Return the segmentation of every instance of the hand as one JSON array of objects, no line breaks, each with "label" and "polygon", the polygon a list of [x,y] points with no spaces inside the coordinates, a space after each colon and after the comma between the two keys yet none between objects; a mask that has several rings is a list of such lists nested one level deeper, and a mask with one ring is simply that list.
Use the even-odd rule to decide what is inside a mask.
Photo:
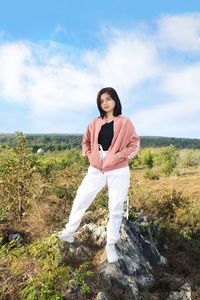
[{"label": "hand", "polygon": [[115,155],[119,158],[123,158],[123,154],[119,152],[115,153]]}]

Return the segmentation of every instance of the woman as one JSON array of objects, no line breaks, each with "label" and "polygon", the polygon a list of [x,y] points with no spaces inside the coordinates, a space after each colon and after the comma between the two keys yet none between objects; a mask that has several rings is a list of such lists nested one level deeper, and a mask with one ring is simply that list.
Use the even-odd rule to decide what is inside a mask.
[{"label": "woman", "polygon": [[106,252],[108,262],[112,263],[118,261],[118,256],[115,249],[115,243],[119,240],[120,236],[119,232],[122,220],[124,209],[124,202],[126,201],[128,190],[130,183],[130,170],[128,164],[128,159],[132,158],[138,153],[140,146],[140,139],[136,133],[133,125],[129,119],[122,115],[122,107],[117,93],[111,86],[100,90],[97,96],[97,105],[100,113],[99,117],[94,118],[87,128],[86,132],[83,137],[82,146],[83,154],[88,158],[90,165],[86,175],[78,189],[69,218],[69,220],[59,237],[62,241],[73,242],[74,238],[73,236],[78,227],[85,212],[96,196],[99,191],[106,185],[108,186],[109,206],[109,220],[107,226],[107,235]]}]

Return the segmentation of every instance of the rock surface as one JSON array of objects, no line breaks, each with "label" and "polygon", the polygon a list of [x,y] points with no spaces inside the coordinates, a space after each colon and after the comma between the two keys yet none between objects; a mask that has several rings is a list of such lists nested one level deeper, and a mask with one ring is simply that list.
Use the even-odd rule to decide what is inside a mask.
[{"label": "rock surface", "polygon": [[[152,237],[154,228],[152,228],[150,223],[146,217],[140,217],[135,222],[128,221],[124,217],[121,228],[120,239],[116,244],[116,248],[119,258],[118,262],[114,263],[108,263],[105,250],[106,240],[106,228],[108,220],[108,218],[98,218],[97,223],[90,222],[81,227],[76,234],[77,240],[67,248],[72,253],[80,258],[92,259],[98,254],[96,261],[97,271],[97,287],[98,293],[95,300],[146,300],[141,292],[153,287],[159,283],[155,281],[153,270],[157,266],[167,264],[167,260],[160,254],[156,246]],[[168,295],[167,300],[191,300],[191,288],[188,282],[184,284],[181,278],[172,277],[173,274],[163,273],[160,282],[162,285],[162,278],[164,284],[169,286],[169,290],[175,290]],[[98,251],[93,251],[92,245],[97,247]],[[84,241],[88,243],[85,245]]]},{"label": "rock surface", "polygon": [[191,295],[191,288],[190,284],[186,282],[179,290],[180,291],[172,292],[171,292],[169,296],[166,300],[192,300]]},{"label": "rock surface", "polygon": [[[116,245],[116,249],[120,258],[117,263],[113,263],[111,264],[107,262],[105,252],[101,259],[101,263],[99,264],[98,281],[99,288],[103,294],[98,296],[110,300],[130,299],[139,300],[143,299],[138,289],[149,287],[154,283],[154,278],[152,274],[153,267],[157,265],[164,264],[167,262],[165,258],[161,256],[153,241],[146,240],[141,233],[138,224],[133,222],[128,221],[124,218],[122,223],[120,239]],[[93,223],[85,224],[81,230],[81,234],[87,233],[93,242],[100,246],[105,246],[106,242],[106,226],[107,220],[105,220],[99,225]]]}]

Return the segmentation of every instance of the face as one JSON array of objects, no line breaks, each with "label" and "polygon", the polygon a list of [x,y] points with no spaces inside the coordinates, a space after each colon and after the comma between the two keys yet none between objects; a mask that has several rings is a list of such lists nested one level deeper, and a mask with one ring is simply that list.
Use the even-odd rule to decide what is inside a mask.
[{"label": "face", "polygon": [[100,102],[102,110],[107,113],[112,112],[113,112],[115,106],[115,102],[110,96],[108,93],[103,93],[100,97]]}]

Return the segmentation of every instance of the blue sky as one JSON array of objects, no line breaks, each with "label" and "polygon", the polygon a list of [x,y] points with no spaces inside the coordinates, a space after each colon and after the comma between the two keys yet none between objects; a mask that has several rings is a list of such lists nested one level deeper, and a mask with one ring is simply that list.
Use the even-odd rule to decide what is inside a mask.
[{"label": "blue sky", "polygon": [[8,0],[1,3],[0,20],[0,132],[11,133],[19,130],[25,133],[83,133],[93,117],[98,116],[98,111],[96,107],[96,95],[99,89],[106,86],[113,86],[117,91],[121,100],[124,114],[131,119],[139,135],[186,137],[200,138],[200,91],[199,87],[200,69],[200,2],[196,0],[140,1],[63,1],[46,1],[14,1]]}]

